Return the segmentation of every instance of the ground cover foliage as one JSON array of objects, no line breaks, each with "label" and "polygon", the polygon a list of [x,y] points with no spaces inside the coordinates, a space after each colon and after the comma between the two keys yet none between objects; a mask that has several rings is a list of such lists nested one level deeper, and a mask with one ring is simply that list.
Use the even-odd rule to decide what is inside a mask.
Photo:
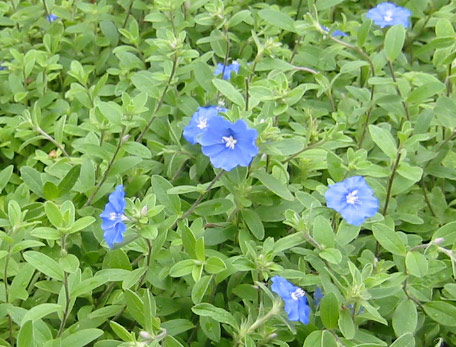
[{"label": "ground cover foliage", "polygon": [[[455,203],[456,154],[453,149],[456,121],[454,63],[456,48],[454,28],[456,3],[448,0],[398,0],[396,4],[411,10],[409,21],[381,28],[365,15],[378,4],[374,1],[334,0],[250,1],[184,0],[10,1],[0,2],[0,69],[0,270],[0,344],[16,346],[266,346],[456,346],[456,296],[454,246],[456,240]],[[199,106],[226,107],[221,116],[233,123],[240,119],[257,132],[258,153],[248,167],[239,166],[229,171],[214,168],[198,143],[191,144],[181,135]],[[363,177],[379,202],[378,212],[369,219],[349,223],[326,204],[327,187],[355,176]],[[101,217],[105,204],[108,218],[128,228],[109,248],[104,239]],[[235,61],[241,66],[229,75],[213,75],[218,63],[230,65]],[[107,205],[109,194],[122,200],[124,190],[126,207]],[[353,191],[346,198],[346,204],[359,199]],[[226,147],[234,148],[237,143],[227,137]]]}]

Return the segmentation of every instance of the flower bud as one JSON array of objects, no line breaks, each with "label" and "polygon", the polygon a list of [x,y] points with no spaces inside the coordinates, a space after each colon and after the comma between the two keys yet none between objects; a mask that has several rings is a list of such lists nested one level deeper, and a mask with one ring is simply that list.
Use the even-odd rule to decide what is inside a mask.
[{"label": "flower bud", "polygon": [[445,238],[441,237],[439,238],[437,238],[432,242],[437,245],[442,244],[445,240]]}]

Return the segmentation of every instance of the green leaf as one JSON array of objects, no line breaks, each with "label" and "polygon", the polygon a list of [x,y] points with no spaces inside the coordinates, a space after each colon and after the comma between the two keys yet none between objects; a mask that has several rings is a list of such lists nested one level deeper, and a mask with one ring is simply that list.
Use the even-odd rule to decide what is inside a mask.
[{"label": "green leaf", "polygon": [[9,181],[13,172],[14,165],[10,165],[0,171],[0,194],[4,188],[5,188]]},{"label": "green leaf", "polygon": [[55,260],[48,256],[42,253],[34,251],[28,251],[23,254],[24,259],[31,265],[39,271],[46,275],[59,281],[63,281],[64,275],[63,271],[59,264]]},{"label": "green leaf", "polygon": [[414,336],[410,333],[405,333],[407,334],[402,335],[391,344],[390,347],[415,347],[415,340]]},{"label": "green leaf", "polygon": [[62,341],[62,346],[82,347],[87,345],[99,337],[103,334],[103,330],[99,329],[92,328],[90,329],[86,329],[80,330],[66,337]]},{"label": "green leaf", "polygon": [[58,312],[63,311],[63,307],[61,305],[48,303],[46,303],[35,306],[28,311],[27,312],[22,319],[21,324],[21,326],[28,321],[35,321],[44,317],[50,314]]},{"label": "green leaf", "polygon": [[406,255],[406,249],[404,244],[402,240],[396,233],[396,232],[383,224],[375,223],[372,228],[373,234],[375,238],[385,250],[394,254],[404,256]]},{"label": "green leaf", "polygon": [[408,104],[409,103],[420,103],[431,97],[435,95],[440,95],[441,92],[445,89],[445,85],[443,83],[439,82],[431,82],[423,85],[413,90],[409,95],[407,99]]},{"label": "green leaf", "polygon": [[418,318],[416,305],[413,301],[409,299],[405,299],[399,303],[395,310],[393,315],[392,322],[393,328],[396,335],[398,337],[406,333],[414,333],[417,326]]},{"label": "green leaf", "polygon": [[312,233],[315,240],[319,244],[324,248],[330,248],[334,247],[335,242],[335,238],[333,230],[331,225],[328,219],[321,216],[317,216],[314,221],[313,226]]},{"label": "green leaf", "polygon": [[193,268],[196,264],[194,260],[192,259],[187,259],[178,262],[171,267],[169,274],[172,277],[182,277],[191,273],[193,269]]},{"label": "green leaf", "polygon": [[31,191],[41,197],[43,196],[43,186],[40,174],[36,169],[29,167],[25,166],[20,169],[21,176],[24,182],[29,188]]},{"label": "green leaf", "polygon": [[295,32],[294,22],[291,17],[284,13],[280,11],[273,9],[263,9],[258,12],[259,16],[269,25],[272,25],[286,31]]},{"label": "green leaf", "polygon": [[80,263],[78,258],[75,255],[71,254],[67,254],[59,259],[59,263],[63,270],[68,273],[75,273],[79,268]]},{"label": "green leaf", "polygon": [[242,217],[245,222],[246,223],[248,228],[252,233],[258,240],[262,240],[264,237],[264,233],[265,233],[263,224],[260,218],[256,212],[254,210],[250,209],[242,209],[241,211]]},{"label": "green leaf", "polygon": [[192,322],[186,319],[172,319],[174,320],[169,320],[165,322],[161,323],[161,327],[165,329],[168,335],[173,336],[181,334],[181,333],[191,329],[195,327],[194,326]]},{"label": "green leaf", "polygon": [[449,302],[437,301],[432,301],[424,304],[423,307],[426,314],[432,319],[438,323],[447,326],[456,327],[456,307]]},{"label": "green leaf", "polygon": [[36,346],[33,328],[33,321],[29,320],[23,324],[19,331],[17,339],[17,347],[32,347]]},{"label": "green leaf", "polygon": [[456,241],[456,221],[453,221],[441,227],[435,232],[434,233],[432,237],[432,241],[434,241],[439,238],[441,242],[439,244],[440,246],[445,247],[452,246]]},{"label": "green leaf", "polygon": [[369,127],[369,132],[372,138],[375,143],[382,151],[384,153],[390,158],[394,160],[397,155],[397,146],[395,141],[390,132],[383,128],[371,124]]},{"label": "green leaf", "polygon": [[338,326],[342,333],[345,338],[350,340],[354,338],[356,332],[356,328],[353,321],[352,316],[349,311],[350,310],[341,310],[340,313],[338,322]]},{"label": "green leaf", "polygon": [[209,287],[210,282],[212,277],[210,276],[203,276],[193,285],[191,293],[191,297],[194,304],[199,304],[202,300],[205,294]]},{"label": "green leaf", "polygon": [[150,150],[145,146],[137,142],[131,141],[126,143],[121,147],[126,151],[126,152],[132,155],[140,157],[146,159],[150,159],[152,158],[152,154]]},{"label": "green leaf", "polygon": [[340,308],[339,307],[339,303],[334,293],[329,293],[322,298],[320,305],[320,315],[323,325],[328,329],[334,329],[338,326],[339,312]]},{"label": "green leaf", "polygon": [[195,253],[196,259],[200,261],[200,262],[204,262],[206,258],[205,251],[205,249],[204,238],[199,238],[195,243]]},{"label": "green leaf", "polygon": [[227,324],[236,329],[237,329],[238,325],[231,313],[221,308],[215,307],[214,305],[207,303],[203,303],[193,306],[192,310],[196,315],[210,317],[219,322]]},{"label": "green leaf", "polygon": [[144,327],[144,304],[140,297],[135,293],[128,289],[124,292],[124,294],[128,312],[131,314],[135,321],[137,321],[140,325]]},{"label": "green leaf", "polygon": [[329,262],[333,264],[340,264],[340,263],[342,260],[342,254],[338,249],[332,248],[327,248],[319,252],[319,256]]},{"label": "green leaf", "polygon": [[160,203],[160,204],[164,205],[167,210],[173,214],[178,215],[181,209],[181,202],[180,198],[176,195],[171,195],[166,192],[173,187],[166,179],[158,175],[153,175],[151,181],[154,193],[157,197],[157,199]]},{"label": "green leaf", "polygon": [[256,178],[268,188],[272,192],[278,196],[286,200],[290,201],[294,201],[294,196],[290,192],[286,184],[284,184],[277,179],[273,176],[263,171],[256,171],[252,176]]},{"label": "green leaf", "polygon": [[226,269],[226,265],[222,259],[212,256],[214,257],[209,257],[206,262],[205,268],[208,273],[212,274],[216,274]]},{"label": "green leaf", "polygon": [[233,85],[226,81],[221,79],[213,79],[212,82],[215,86],[224,96],[235,104],[238,105],[243,111],[245,108],[245,101],[242,95],[241,94]]},{"label": "green leaf", "polygon": [[195,213],[199,215],[204,217],[217,215],[221,215],[229,212],[229,210],[233,208],[233,201],[223,198],[217,198],[219,199],[214,199],[206,201],[202,203],[195,209]]},{"label": "green leaf", "polygon": [[385,36],[384,45],[385,54],[387,58],[390,62],[394,62],[395,60],[401,52],[405,41],[405,29],[403,25],[397,24],[389,28]]},{"label": "green leaf", "polygon": [[407,272],[412,275],[418,277],[424,277],[426,274],[428,270],[428,262],[425,256],[422,254],[416,251],[411,251],[413,252],[408,252],[406,256],[406,262]]},{"label": "green leaf", "polygon": [[64,221],[62,213],[61,214],[61,209],[54,203],[48,200],[45,204],[45,212],[48,219],[51,223],[52,225],[58,229],[63,227],[64,225]]},{"label": "green leaf", "polygon": [[72,167],[65,176],[62,180],[57,186],[59,193],[60,196],[64,194],[69,193],[77,181],[79,177],[81,169],[81,165],[77,165],[73,167]]},{"label": "green leaf", "polygon": [[133,333],[129,333],[123,326],[118,323],[114,321],[110,321],[109,323],[111,328],[117,336],[121,339],[126,342],[134,342],[135,340]]},{"label": "green leaf", "polygon": [[200,326],[204,334],[211,340],[215,342],[219,342],[221,337],[221,334],[220,323],[216,321],[210,317],[206,316],[200,316]]}]

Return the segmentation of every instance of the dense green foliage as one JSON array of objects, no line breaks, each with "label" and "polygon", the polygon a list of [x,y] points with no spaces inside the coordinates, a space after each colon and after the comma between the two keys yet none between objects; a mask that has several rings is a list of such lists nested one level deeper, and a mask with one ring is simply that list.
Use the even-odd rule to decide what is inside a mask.
[{"label": "dense green foliage", "polygon": [[[0,49],[1,55],[0,90],[0,345],[13,346],[233,346],[427,346],[456,345],[456,269],[454,247],[456,240],[456,153],[453,148],[456,125],[455,78],[456,38],[454,28],[456,5],[454,0],[397,0],[412,12],[409,28],[397,25],[381,29],[365,16],[375,1],[335,0],[250,1],[246,0],[79,0],[12,0],[0,2]],[[258,132],[259,153],[248,168],[240,167],[225,173],[213,168],[199,146],[186,143],[181,133],[198,106],[225,105],[228,120],[243,119]],[[351,226],[325,204],[327,186],[356,175],[365,177],[381,204],[378,213],[359,227]],[[128,229],[123,243],[110,250],[105,244],[99,216],[116,185],[123,184],[127,198]],[[270,278],[278,274],[306,291],[311,311],[309,325],[289,321],[280,298],[270,290]],[[216,64],[239,61],[241,69],[228,80],[213,75]],[[325,296],[317,307],[311,296],[318,286]],[[345,31],[347,37],[331,36],[335,29]],[[59,18],[51,23],[46,19],[50,12]]]}]

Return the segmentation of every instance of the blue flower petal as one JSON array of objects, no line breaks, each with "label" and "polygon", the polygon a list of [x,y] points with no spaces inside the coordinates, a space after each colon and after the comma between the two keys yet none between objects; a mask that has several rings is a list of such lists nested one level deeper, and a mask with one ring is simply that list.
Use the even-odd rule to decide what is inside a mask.
[{"label": "blue flower petal", "polygon": [[280,296],[283,300],[285,304],[284,307],[290,321],[299,321],[305,324],[309,324],[310,311],[304,291],[300,287],[295,286],[284,278],[279,276],[275,276],[271,278],[272,283],[271,290]]},{"label": "blue flower petal", "polygon": [[362,176],[354,176],[330,186],[325,195],[328,207],[340,213],[347,223],[357,226],[361,225],[365,220],[365,219],[373,216],[377,213],[379,206],[378,200],[375,196],[373,191]]},{"label": "blue flower petal", "polygon": [[218,63],[217,66],[216,70],[214,71],[214,75],[217,76],[223,73],[223,79],[226,80],[230,79],[233,72],[237,74],[238,73],[239,73],[240,68],[240,64],[236,61],[231,64],[226,66],[225,67],[223,63]]},{"label": "blue flower petal", "polygon": [[390,26],[399,24],[405,26],[403,27],[408,28],[410,24],[409,22],[409,18],[412,14],[411,11],[405,8],[401,7],[389,2],[384,2],[369,10],[366,15],[368,19],[369,17],[376,24],[383,28]]},{"label": "blue flower petal", "polygon": [[226,112],[227,109],[216,106],[209,106],[207,107],[198,107],[197,111],[193,114],[192,118],[189,123],[184,129],[183,134],[184,138],[191,144],[196,144],[203,133],[207,131],[208,127],[208,121],[212,118],[219,115],[219,112]]},{"label": "blue flower petal", "polygon": [[105,230],[104,234],[104,238],[109,247],[112,249],[115,243],[121,243],[123,240],[123,235],[126,230],[126,225],[123,223],[116,223],[114,227]]},{"label": "blue flower petal", "polygon": [[123,186],[119,185],[109,196],[109,202],[105,205],[105,209],[103,211],[100,215],[102,222],[101,228],[104,230],[104,238],[109,247],[112,248],[114,243],[119,243],[123,241],[123,234],[126,230],[126,225],[124,224],[125,194],[123,190]]}]

